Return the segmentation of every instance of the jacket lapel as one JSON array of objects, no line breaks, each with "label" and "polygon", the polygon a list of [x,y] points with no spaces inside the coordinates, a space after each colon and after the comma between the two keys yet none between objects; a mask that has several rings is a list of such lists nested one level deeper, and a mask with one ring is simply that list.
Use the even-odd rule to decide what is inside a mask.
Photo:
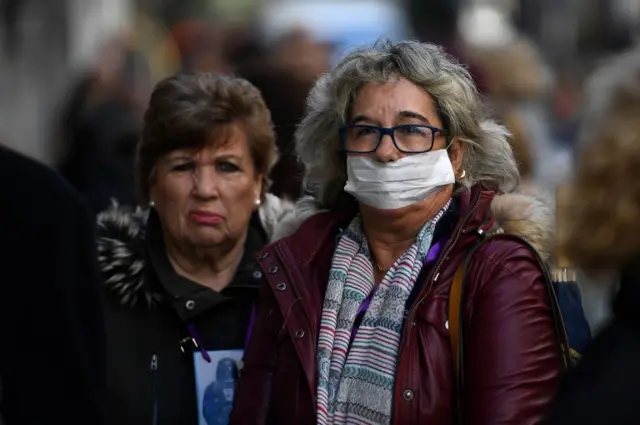
[{"label": "jacket lapel", "polygon": [[294,346],[303,367],[311,395],[315,396],[317,389],[316,347],[319,328],[319,323],[335,240],[338,230],[339,224],[353,216],[353,212],[343,213],[326,212],[315,215],[304,223],[296,233],[269,246],[258,255],[258,260],[284,319],[283,328],[288,334]]}]

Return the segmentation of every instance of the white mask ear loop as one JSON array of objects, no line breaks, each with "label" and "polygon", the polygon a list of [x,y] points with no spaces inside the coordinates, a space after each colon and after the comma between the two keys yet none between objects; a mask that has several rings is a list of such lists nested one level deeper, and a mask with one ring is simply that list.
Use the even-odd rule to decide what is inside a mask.
[{"label": "white mask ear loop", "polygon": [[456,137],[453,137],[446,146],[445,149],[446,150],[447,150],[452,146],[454,141],[455,141]]},{"label": "white mask ear loop", "polygon": [[[463,169],[462,172],[458,178],[458,179],[462,179],[465,178],[466,174],[466,170]],[[456,138],[454,137],[450,142],[445,149],[448,151],[448,150],[452,145]],[[449,153],[450,153],[449,151],[448,153],[449,159],[450,157]]]},{"label": "white mask ear loop", "polygon": [[[453,144],[454,140],[455,142],[456,137],[453,137],[448,143],[445,147],[445,148],[443,149],[447,151],[447,155],[451,161],[451,153],[449,150]],[[448,137],[447,135],[446,137]]]}]

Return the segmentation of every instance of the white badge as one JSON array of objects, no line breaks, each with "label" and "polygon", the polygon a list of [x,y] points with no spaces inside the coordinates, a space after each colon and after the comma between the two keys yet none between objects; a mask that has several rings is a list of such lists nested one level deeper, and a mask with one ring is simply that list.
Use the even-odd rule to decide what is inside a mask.
[{"label": "white badge", "polygon": [[229,417],[233,404],[235,387],[239,372],[242,367],[243,350],[207,351],[211,359],[211,363],[206,361],[199,350],[194,350],[194,367],[199,425],[228,425]]}]

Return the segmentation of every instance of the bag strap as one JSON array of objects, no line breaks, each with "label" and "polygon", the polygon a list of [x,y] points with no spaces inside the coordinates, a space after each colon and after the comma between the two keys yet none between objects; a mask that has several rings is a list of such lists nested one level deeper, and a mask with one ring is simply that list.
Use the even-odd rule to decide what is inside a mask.
[{"label": "bag strap", "polygon": [[568,370],[571,363],[571,353],[561,312],[554,285],[548,267],[535,248],[526,240],[514,235],[499,233],[490,236],[486,236],[471,248],[463,262],[459,266],[454,275],[450,291],[448,311],[449,315],[449,327],[451,351],[454,371],[455,402],[454,407],[454,424],[463,425],[463,413],[464,401],[463,397],[464,383],[464,340],[463,323],[464,300],[466,285],[466,273],[472,256],[483,243],[499,238],[512,240],[521,243],[532,251],[542,271],[549,304],[552,310],[554,329],[559,344],[563,370]]},{"label": "bag strap", "polygon": [[481,245],[484,240],[481,240],[470,249],[465,259],[459,266],[454,275],[453,281],[450,290],[448,312],[449,329],[451,350],[454,373],[454,398],[454,423],[459,425],[463,424],[463,412],[464,366],[464,344],[462,320],[463,320],[463,302],[465,293],[466,271],[471,258],[475,252]]},{"label": "bag strap", "polygon": [[461,264],[456,271],[451,288],[449,300],[449,327],[451,351],[454,374],[454,424],[462,424],[462,415],[463,409],[462,396],[463,380],[464,376],[463,371],[462,357],[463,349],[459,346],[464,342],[460,333],[462,328],[460,325],[462,306],[462,293],[464,277],[464,264]]}]

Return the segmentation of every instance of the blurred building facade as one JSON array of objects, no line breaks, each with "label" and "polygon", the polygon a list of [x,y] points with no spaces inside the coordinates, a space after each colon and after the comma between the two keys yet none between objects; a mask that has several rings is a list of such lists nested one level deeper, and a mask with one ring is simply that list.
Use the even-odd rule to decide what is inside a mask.
[{"label": "blurred building facade", "polygon": [[52,128],[60,100],[68,90],[77,71],[94,61],[106,36],[117,28],[128,24],[131,14],[131,0],[65,0],[64,7],[60,7],[61,1],[39,0],[1,0],[17,11],[11,21],[6,18],[2,28],[12,27],[13,36],[8,40],[8,31],[3,31],[4,48],[0,62],[0,139],[13,148],[46,162],[51,162],[50,144],[52,137]]}]

